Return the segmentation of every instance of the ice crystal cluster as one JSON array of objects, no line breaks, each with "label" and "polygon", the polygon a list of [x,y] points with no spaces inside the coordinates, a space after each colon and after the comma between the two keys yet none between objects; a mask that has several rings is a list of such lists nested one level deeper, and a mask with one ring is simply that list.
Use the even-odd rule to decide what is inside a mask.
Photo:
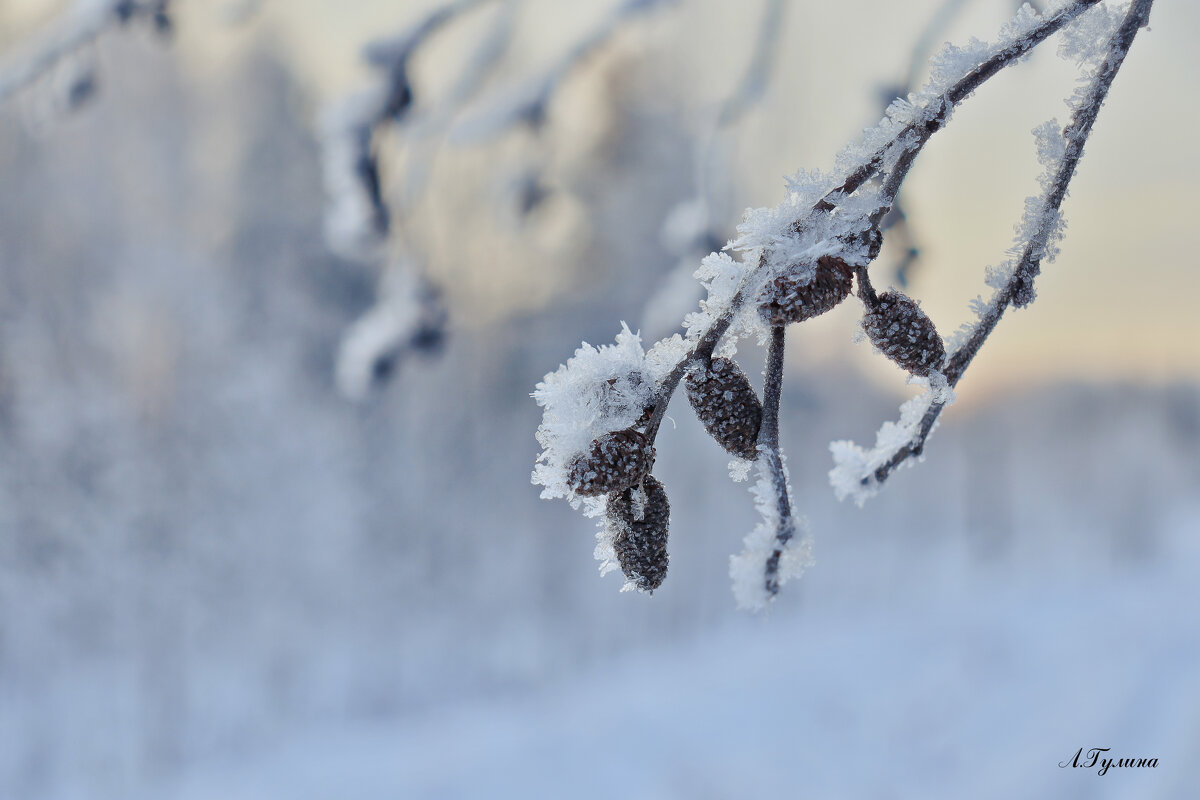
[{"label": "ice crystal cluster", "polygon": [[[737,458],[730,473],[741,479],[757,464],[760,477],[751,490],[762,521],[745,538],[745,552],[731,558],[730,572],[739,606],[764,608],[784,582],[801,574],[812,562],[807,524],[793,513],[791,488],[778,437],[785,327],[822,315],[855,294],[863,310],[859,333],[924,391],[901,406],[899,421],[883,423],[870,450],[844,440],[831,444],[835,465],[828,476],[837,496],[864,503],[896,468],[923,457],[925,443],[941,413],[954,399],[954,385],[1007,308],[1029,304],[1041,262],[1054,259],[1065,227],[1060,207],[1099,109],[1137,31],[1146,24],[1152,0],[1105,4],[1094,0],[1056,0],[1041,14],[1025,4],[992,43],[973,39],[963,46],[947,45],[933,61],[925,87],[889,104],[883,120],[838,155],[832,172],[801,171],[788,181],[786,196],[779,206],[748,211],[733,242],[704,258],[695,274],[706,293],[698,308],[682,320],[686,332],[643,351],[638,336],[623,325],[614,345],[581,347],[569,361],[539,384],[534,396],[545,412],[537,437],[543,448],[533,475],[546,498],[563,497],[592,516],[609,509],[597,541],[603,572],[621,566],[630,589],[658,589],[665,574],[669,507],[662,483],[652,474],[659,423],[676,387],[685,382],[692,408],[713,438]],[[1067,102],[1072,118],[1064,129],[1053,119],[1035,129],[1042,192],[1028,199],[1007,262],[986,272],[993,298],[971,302],[976,319],[945,341],[917,300],[893,288],[877,294],[868,274],[886,236],[886,222],[904,178],[929,138],[948,124],[955,109],[995,73],[1026,58],[1036,46],[1061,31],[1060,55],[1079,64],[1081,85]],[[738,339],[749,337],[770,343],[761,401],[736,360]]]},{"label": "ice crystal cluster", "polygon": [[577,508],[582,504],[589,517],[603,512],[603,502],[579,493],[571,487],[571,467],[577,457],[589,451],[593,442],[607,434],[632,428],[655,401],[657,387],[687,353],[687,347],[679,336],[664,340],[647,352],[642,349],[640,337],[624,324],[614,343],[597,347],[584,343],[567,362],[537,385],[533,397],[544,410],[543,420],[536,437],[543,448],[533,474],[534,482],[544,487],[541,496],[545,499],[565,497]]}]

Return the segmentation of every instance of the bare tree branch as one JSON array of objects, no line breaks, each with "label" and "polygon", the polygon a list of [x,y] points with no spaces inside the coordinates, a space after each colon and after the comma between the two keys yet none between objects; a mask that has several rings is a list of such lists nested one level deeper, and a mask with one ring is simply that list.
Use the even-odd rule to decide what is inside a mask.
[{"label": "bare tree branch", "polygon": [[[1100,0],[1077,0],[997,52],[952,85],[940,99],[925,123],[904,125],[882,146],[862,164],[851,171],[841,184],[827,193],[804,217],[796,219],[790,227],[797,235],[814,223],[817,217],[833,212],[844,197],[858,190],[880,171],[889,153],[895,148],[901,148],[901,153],[894,167],[889,170],[882,191],[884,201],[872,220],[877,223],[886,213],[917,155],[934,133],[943,127],[956,104],[963,101],[985,82],[1016,61],[1065,25],[1096,4]],[[722,336],[726,333],[752,292],[756,289],[769,262],[769,255],[765,252],[760,256],[757,268],[745,276],[728,306],[698,338],[692,350],[661,383],[647,435],[653,440],[671,397],[689,366],[711,356]]]}]

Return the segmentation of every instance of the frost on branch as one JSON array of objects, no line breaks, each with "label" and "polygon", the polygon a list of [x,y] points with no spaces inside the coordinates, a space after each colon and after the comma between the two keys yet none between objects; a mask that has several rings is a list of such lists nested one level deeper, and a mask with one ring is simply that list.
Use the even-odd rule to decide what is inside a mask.
[{"label": "frost on branch", "polygon": [[[778,500],[771,470],[765,453],[758,461],[760,478],[751,489],[756,508],[762,517],[758,524],[744,539],[744,548],[741,553],[730,557],[730,573],[735,599],[739,608],[758,611],[766,607],[781,584],[800,576],[813,564],[811,535],[806,520],[791,518],[781,521]],[[776,557],[775,583],[772,588],[764,574],[764,565],[768,564]],[[780,547],[779,534],[782,523],[790,527],[790,537]],[[788,482],[787,491],[790,498],[792,488]]]},{"label": "frost on branch", "polygon": [[437,289],[406,259],[398,259],[388,265],[380,284],[376,303],[347,329],[341,341],[336,360],[336,383],[342,394],[349,399],[359,401],[365,399],[373,388],[395,370],[400,360],[411,354],[429,354],[437,351],[444,341],[447,313]]},{"label": "frost on branch", "polygon": [[[1060,208],[1099,109],[1137,31],[1147,22],[1152,0],[1138,0],[1119,11],[1102,6],[1096,17],[1075,15],[1066,27],[1061,54],[1080,63],[1082,80],[1086,82],[1067,102],[1073,120],[1060,133],[1056,119],[1036,128],[1038,158],[1044,169],[1041,179],[1043,194],[1027,199],[1024,215],[1018,227],[1008,263],[987,270],[987,283],[995,290],[989,302],[977,298],[971,305],[978,321],[961,328],[951,339],[945,371],[949,388],[954,386],[1009,305],[1021,307],[1035,299],[1033,284],[1043,260],[1054,259],[1065,227]],[[946,404],[934,398],[905,407],[900,424],[886,423],[873,450],[866,451],[848,442],[832,443],[836,465],[829,475],[839,497],[853,496],[860,505],[896,467],[923,453],[924,443]],[[1073,9],[1083,9],[1084,3],[1062,4],[1052,13],[1064,15]]]},{"label": "frost on branch", "polygon": [[323,121],[323,180],[328,197],[325,218],[325,239],[331,251],[351,259],[369,259],[382,246],[389,227],[389,216],[383,197],[377,158],[373,150],[373,121],[386,103],[387,87],[378,86],[347,97],[327,109]]},{"label": "frost on branch", "polygon": [[899,421],[886,421],[878,431],[874,447],[868,450],[848,440],[833,441],[829,446],[836,466],[829,472],[830,482],[839,501],[851,496],[860,508],[867,499],[878,493],[881,485],[876,473],[898,452],[917,441],[922,443],[930,431],[922,429],[922,424],[932,407],[943,408],[954,401],[954,393],[941,373],[931,373],[929,378],[913,377],[910,382],[925,386],[926,391],[901,405]]},{"label": "frost on branch", "polygon": [[[787,475],[778,443],[785,325],[814,317],[841,302],[855,288],[867,311],[861,328],[879,351],[904,368],[925,391],[902,405],[899,421],[884,423],[870,449],[842,440],[831,445],[836,467],[828,475],[839,498],[852,497],[861,505],[897,467],[919,458],[942,410],[954,400],[953,388],[1009,304],[1020,306],[1032,300],[1032,282],[1043,259],[1054,257],[1063,229],[1060,207],[1099,108],[1139,28],[1146,24],[1152,0],[1135,0],[1121,16],[1109,10],[1069,29],[1064,53],[1079,60],[1087,85],[1068,102],[1073,118],[1061,134],[1054,120],[1036,130],[1043,194],[1028,200],[1009,264],[990,270],[988,281],[996,290],[990,303],[979,297],[971,304],[979,320],[954,336],[950,355],[935,326],[913,299],[892,290],[876,296],[867,272],[880,247],[880,230],[915,159],[932,135],[947,124],[955,107],[1000,70],[1025,58],[1032,49],[1097,6],[1098,0],[1059,0],[1042,16],[1026,5],[992,45],[973,40],[963,47],[947,46],[935,60],[926,87],[890,104],[883,121],[841,153],[831,174],[801,171],[789,184],[786,199],[776,207],[749,211],[727,249],[740,253],[741,261],[724,252],[706,256],[696,274],[707,292],[699,310],[685,317],[686,339],[673,339],[650,390],[637,383],[627,404],[611,412],[594,398],[604,396],[600,383],[622,384],[617,374],[647,375],[636,340],[626,327],[617,347],[634,346],[625,362],[585,346],[570,363],[539,386],[539,401],[548,410],[538,437],[545,448],[533,479],[546,487],[543,497],[565,496],[579,504],[562,475],[563,465],[612,431],[640,427],[652,445],[669,398],[686,375],[714,363],[733,363],[738,339],[752,335],[770,344],[756,449],[760,478],[753,490],[763,520],[745,539],[746,551],[730,560],[735,594],[741,607],[763,608],[786,580],[801,573],[811,560],[807,530],[795,521]],[[692,402],[702,420],[726,447],[739,455],[750,456],[746,430],[727,437],[717,409],[743,389],[739,386]],[[595,552],[606,571],[621,559],[613,524],[603,526]],[[636,508],[639,490],[629,496],[610,494],[608,499]],[[731,465],[731,477],[742,479],[751,462],[743,460]],[[587,509],[593,516],[604,507],[599,501]],[[580,413],[560,411],[572,404]],[[595,361],[605,368],[582,368]]]}]

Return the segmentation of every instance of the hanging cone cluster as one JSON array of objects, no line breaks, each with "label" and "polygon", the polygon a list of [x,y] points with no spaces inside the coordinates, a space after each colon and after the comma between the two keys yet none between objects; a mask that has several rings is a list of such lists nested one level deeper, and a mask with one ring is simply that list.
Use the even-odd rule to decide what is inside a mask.
[{"label": "hanging cone cluster", "polygon": [[878,296],[877,301],[863,317],[862,326],[869,339],[885,356],[903,368],[918,376],[928,376],[931,371],[940,369],[946,357],[944,344],[933,323],[911,298],[899,292],[889,291]]},{"label": "hanging cone cluster", "polygon": [[853,270],[844,260],[835,256],[827,255],[819,258],[811,281],[805,282],[801,274],[807,270],[791,270],[769,282],[758,297],[759,312],[762,319],[772,327],[806,320],[826,313],[844,300],[851,292]]},{"label": "hanging cone cluster", "polygon": [[726,451],[743,459],[757,458],[756,444],[762,416],[762,405],[748,379],[733,360],[722,358],[713,358],[705,369],[690,373],[685,380],[689,402],[707,431]]},{"label": "hanging cone cluster", "polygon": [[633,487],[609,494],[607,506],[607,523],[613,531],[613,546],[623,573],[640,591],[651,592],[660,586],[666,575],[668,564],[667,548],[669,520],[669,502],[663,485],[652,476],[646,476],[640,487]]},{"label": "hanging cone cluster", "polygon": [[653,465],[654,449],[642,432],[630,428],[604,434],[593,441],[588,452],[575,457],[568,466],[567,480],[570,487],[577,495],[594,496],[624,490],[639,483]]}]

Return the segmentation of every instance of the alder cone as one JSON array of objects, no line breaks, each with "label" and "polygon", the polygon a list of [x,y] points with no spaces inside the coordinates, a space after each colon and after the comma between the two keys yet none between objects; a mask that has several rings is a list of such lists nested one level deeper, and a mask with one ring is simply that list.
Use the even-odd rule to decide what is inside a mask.
[{"label": "alder cone", "polygon": [[851,290],[853,270],[842,258],[827,255],[819,258],[811,282],[804,283],[799,275],[794,272],[789,272],[777,277],[769,283],[760,294],[758,300],[760,317],[772,327],[802,321],[821,315],[834,308],[848,296]]},{"label": "alder cone", "polygon": [[576,456],[569,464],[567,478],[569,486],[577,495],[594,496],[623,490],[639,483],[649,470],[653,462],[654,448],[640,431],[630,428],[604,434],[593,441],[587,453]]},{"label": "alder cone", "polygon": [[849,244],[865,246],[867,250],[866,254],[868,261],[874,261],[878,256],[881,251],[883,240],[883,236],[881,230],[877,227],[872,227],[868,229],[848,236],[839,237],[839,240],[846,242]]},{"label": "alder cone", "polygon": [[863,328],[869,339],[886,357],[915,375],[928,376],[931,371],[940,369],[946,357],[944,344],[932,321],[917,305],[912,299],[901,293],[889,291],[878,296],[877,304],[868,310],[862,321]]},{"label": "alder cone", "polygon": [[762,416],[762,405],[748,379],[735,362],[724,358],[713,358],[706,369],[693,372],[686,377],[686,388],[689,402],[708,433],[729,453],[745,459],[754,459],[757,455],[756,444]]},{"label": "alder cone", "polygon": [[646,476],[642,483],[645,497],[638,519],[635,497],[637,486],[609,494],[607,506],[607,523],[613,531],[613,547],[623,573],[639,590],[650,592],[659,587],[665,578],[668,565],[667,547],[670,509],[665,489],[659,481],[652,476]]}]

